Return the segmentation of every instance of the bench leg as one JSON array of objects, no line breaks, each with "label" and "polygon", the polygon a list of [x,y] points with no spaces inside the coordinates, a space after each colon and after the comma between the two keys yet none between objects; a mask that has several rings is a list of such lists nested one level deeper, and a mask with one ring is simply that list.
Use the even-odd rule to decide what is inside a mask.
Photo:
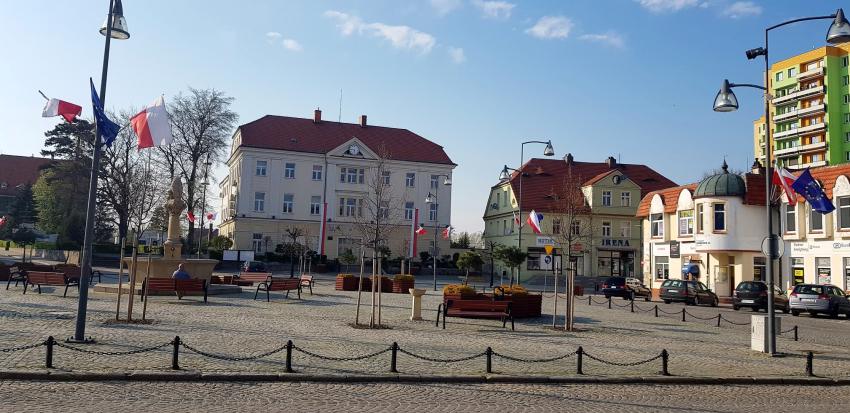
[{"label": "bench leg", "polygon": [[442,321],[442,327],[445,331],[446,326],[447,310],[447,306],[444,306]]},{"label": "bench leg", "polygon": [[442,307],[443,305],[442,303],[438,305],[437,312],[435,327],[439,327],[440,315],[442,311]]},{"label": "bench leg", "polygon": [[298,299],[300,300],[301,298],[301,287],[299,286],[297,290]]},{"label": "bench leg", "polygon": [[502,317],[503,324],[503,328],[506,328],[507,317]]},{"label": "bench leg", "polygon": [[207,303],[208,301],[208,288],[206,287],[204,287],[204,303]]},{"label": "bench leg", "polygon": [[256,300],[258,295],[260,286],[258,284],[257,289],[255,293],[254,300]]},{"label": "bench leg", "polygon": [[[28,287],[28,282],[26,282],[24,283],[24,287],[23,294],[25,295],[27,291]],[[17,287],[17,283],[16,281],[16,285]]]},{"label": "bench leg", "polygon": [[309,285],[309,291],[311,296],[313,295],[312,286],[312,281]]},{"label": "bench leg", "polygon": [[287,298],[288,300],[289,294],[291,290],[286,290],[285,298]]},{"label": "bench leg", "polygon": [[267,300],[267,302],[270,302],[270,293],[268,287],[266,290]]},{"label": "bench leg", "polygon": [[512,331],[515,331],[514,319],[512,315],[510,317],[512,327]]},{"label": "bench leg", "polygon": [[[7,281],[6,290],[9,290],[10,285],[13,277],[10,275],[9,279]],[[17,280],[16,282],[16,287],[17,285]]]},{"label": "bench leg", "polygon": [[70,285],[68,284],[65,285],[64,295],[63,293],[63,298],[68,296],[67,295],[68,289]]},{"label": "bench leg", "polygon": [[37,283],[37,288],[39,296],[41,294],[42,294],[41,288],[39,283],[38,285]]}]

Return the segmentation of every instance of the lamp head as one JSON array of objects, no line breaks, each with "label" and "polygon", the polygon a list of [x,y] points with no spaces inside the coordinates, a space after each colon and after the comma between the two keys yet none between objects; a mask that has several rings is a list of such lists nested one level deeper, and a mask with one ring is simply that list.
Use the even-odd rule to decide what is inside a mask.
[{"label": "lamp head", "polygon": [[500,174],[499,179],[503,181],[509,180],[510,178],[510,173],[506,164]]},{"label": "lamp head", "polygon": [[120,40],[124,40],[130,37],[127,24],[123,14],[123,8],[121,0],[115,0],[112,13],[104,22],[100,30],[100,33],[105,36],[107,32],[107,25],[110,19],[112,20],[112,25],[110,33],[111,38]]},{"label": "lamp head", "polygon": [[757,47],[759,48],[750,49],[745,52],[748,59],[748,60],[752,60],[767,53],[766,49],[765,49],[761,47]]},{"label": "lamp head", "polygon": [[434,198],[433,194],[430,193],[426,196],[425,201],[428,204],[434,203]]},{"label": "lamp head", "polygon": [[447,177],[446,176],[444,181],[445,182],[443,182],[445,186],[450,186],[452,185],[452,181],[451,178]]},{"label": "lamp head", "polygon": [[727,79],[724,79],[721,87],[716,96],[714,103],[713,110],[717,112],[729,112],[736,111],[739,107],[737,99]]},{"label": "lamp head", "polygon": [[544,150],[544,156],[553,156],[555,152],[554,151],[551,141],[552,140],[549,140]]},{"label": "lamp head", "polygon": [[840,7],[836,12],[834,20],[830,26],[826,37],[826,41],[831,44],[835,44],[844,43],[850,41],[850,24],[844,15],[843,11]]}]

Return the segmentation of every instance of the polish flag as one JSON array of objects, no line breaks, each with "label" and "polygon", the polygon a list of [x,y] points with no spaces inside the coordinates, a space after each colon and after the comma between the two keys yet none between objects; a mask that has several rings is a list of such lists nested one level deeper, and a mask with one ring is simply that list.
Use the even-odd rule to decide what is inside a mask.
[{"label": "polish flag", "polygon": [[452,231],[452,227],[448,225],[447,225],[442,232],[442,237],[445,239],[449,239]]},{"label": "polish flag", "polygon": [[420,224],[416,230],[415,229],[415,234],[418,235],[423,235],[427,233],[426,229]]},{"label": "polish flag", "polygon": [[517,211],[513,211],[513,216],[514,222],[517,227],[521,227],[520,217]]},{"label": "polish flag", "polygon": [[542,219],[542,214],[537,214],[533,209],[529,215],[526,221],[531,227],[535,234],[541,234],[541,229],[540,222]]},{"label": "polish flag", "polygon": [[205,218],[209,221],[213,221],[215,220],[217,216],[217,212],[213,211],[214,212],[207,212]]},{"label": "polish flag", "polygon": [[189,222],[194,223],[196,219],[192,211],[187,211],[187,218]]},{"label": "polish flag", "polygon": [[772,183],[775,185],[781,186],[785,194],[787,200],[789,204],[796,204],[797,200],[797,195],[792,186],[797,179],[792,173],[776,164],[774,170],[772,178]]},{"label": "polish flag", "polygon": [[70,123],[74,122],[75,118],[80,115],[82,111],[82,107],[78,105],[57,99],[53,98],[47,100],[47,102],[43,108],[42,117],[49,117],[62,116],[66,121]]},{"label": "polish flag", "polygon": [[0,216],[0,228],[1,228],[6,224],[7,220],[6,216],[2,216],[1,218]]},{"label": "polish flag", "polygon": [[164,98],[160,96],[149,107],[132,117],[130,121],[132,127],[138,137],[138,150],[151,147],[167,145],[171,143],[173,138],[170,121],[164,102]]}]

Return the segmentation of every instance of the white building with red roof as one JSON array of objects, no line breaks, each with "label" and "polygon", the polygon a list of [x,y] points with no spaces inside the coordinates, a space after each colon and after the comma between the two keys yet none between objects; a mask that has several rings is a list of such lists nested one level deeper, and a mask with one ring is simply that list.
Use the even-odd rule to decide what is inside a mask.
[{"label": "white building with red roof", "polygon": [[[220,234],[234,240],[233,249],[252,250],[258,253],[273,252],[277,245],[289,242],[286,231],[297,227],[307,235],[297,241],[333,260],[347,248],[359,257],[361,238],[355,224],[364,220],[363,202],[374,193],[369,176],[383,158],[385,167],[384,179],[391,194],[392,225],[396,228],[385,242],[391,251],[391,257],[408,256],[411,239],[411,227],[421,224],[427,229],[429,235],[418,241],[414,255],[433,249],[433,232],[451,224],[451,186],[444,185],[445,176],[451,177],[455,165],[441,146],[409,130],[369,125],[364,114],[356,124],[325,121],[317,108],[312,119],[268,115],[239,127],[234,134],[232,146],[227,162],[228,174],[220,183],[221,213]],[[438,237],[438,249],[448,251],[449,241]],[[437,203],[424,202],[429,193],[436,195]],[[321,236],[323,219],[325,236]]]}]

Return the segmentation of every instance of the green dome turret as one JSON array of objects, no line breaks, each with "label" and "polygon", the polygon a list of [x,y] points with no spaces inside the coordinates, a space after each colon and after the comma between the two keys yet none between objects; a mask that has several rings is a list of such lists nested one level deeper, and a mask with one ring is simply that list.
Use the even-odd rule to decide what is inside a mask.
[{"label": "green dome turret", "polygon": [[724,160],[721,173],[706,178],[701,181],[697,187],[694,194],[694,198],[703,197],[711,197],[744,196],[746,192],[746,186],[743,178],[736,174],[730,174],[728,171],[728,166]]}]

